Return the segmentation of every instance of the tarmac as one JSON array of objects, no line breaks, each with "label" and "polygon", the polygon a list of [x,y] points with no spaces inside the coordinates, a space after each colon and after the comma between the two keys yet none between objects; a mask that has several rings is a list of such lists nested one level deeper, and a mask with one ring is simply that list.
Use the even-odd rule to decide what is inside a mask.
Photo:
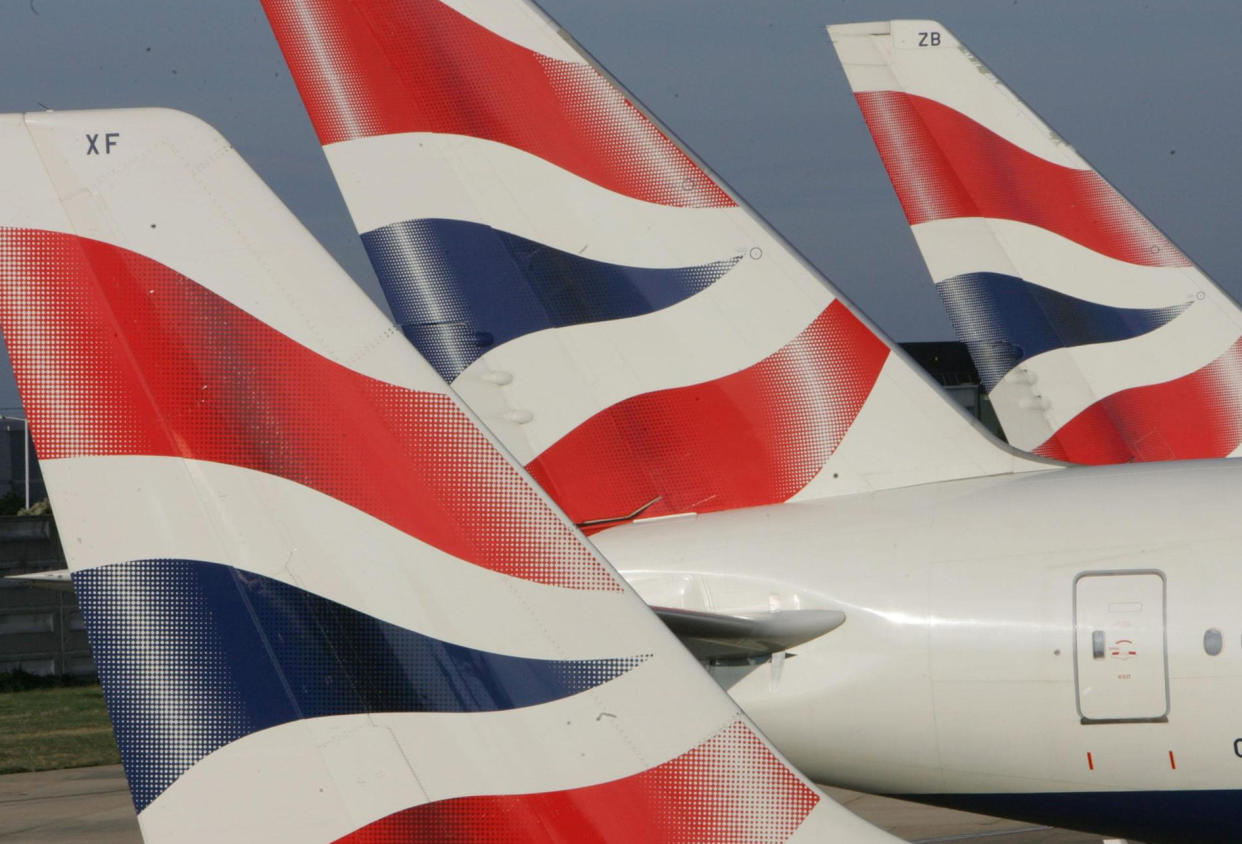
[{"label": "tarmac", "polygon": [[[60,844],[141,844],[136,819],[120,765],[0,776],[0,843],[53,842]],[[981,841],[992,844],[1101,844],[1101,836],[1035,826],[837,789],[826,789],[830,796],[864,818],[907,841],[923,844]]]},{"label": "tarmac", "polygon": [[0,842],[49,842],[115,844],[137,844],[141,842],[134,809],[120,765],[0,776]]}]

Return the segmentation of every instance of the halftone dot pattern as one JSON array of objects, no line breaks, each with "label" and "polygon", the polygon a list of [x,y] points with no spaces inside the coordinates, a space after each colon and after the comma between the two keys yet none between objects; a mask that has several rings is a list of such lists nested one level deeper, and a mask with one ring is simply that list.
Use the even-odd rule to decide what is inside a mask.
[{"label": "halftone dot pattern", "polygon": [[364,234],[363,243],[381,284],[395,321],[423,356],[446,381],[450,382],[484,352],[489,344],[480,333],[479,320],[473,320],[463,283],[475,282],[475,277],[465,278],[456,268],[434,226],[423,220],[405,224],[397,224]]},{"label": "halftone dot pattern", "polygon": [[134,799],[139,811],[187,770],[210,753],[253,732],[303,718],[375,712],[491,712],[533,706],[568,697],[610,681],[645,661],[648,656],[578,660],[548,660],[498,654],[449,643],[375,618],[286,583],[218,564],[183,560],[145,560],[78,571],[72,575]]},{"label": "halftone dot pattern", "polygon": [[1045,229],[1104,255],[1139,266],[1190,267],[1190,261],[1160,232],[1094,171],[1064,167],[1032,154],[962,114],[936,101],[898,91],[858,92],[857,100],[910,224],[959,217],[987,217],[1012,220]]},{"label": "halftone dot pattern", "polygon": [[1164,308],[1122,308],[1108,306],[1070,296],[1014,276],[991,272],[978,272],[958,275],[937,283],[937,290],[959,339],[966,343],[978,369],[984,388],[990,392],[1013,367],[1026,360],[1054,349],[1091,344],[1123,341],[1144,335],[1167,324],[1190,308],[1192,303],[1184,301]]},{"label": "halftone dot pattern", "polygon": [[69,235],[0,228],[0,318],[40,459],[93,455],[171,456],[229,464],[272,474],[315,489],[465,561],[515,577],[566,588],[620,590],[619,583],[446,394],[410,390],[366,377],[307,349],[170,268],[119,247]]},{"label": "halftone dot pattern", "polygon": [[[83,455],[122,453],[149,446],[139,409],[122,398],[141,389],[131,371],[111,366],[108,338],[117,333],[110,314],[98,312],[87,296],[65,296],[65,291],[74,288],[89,271],[88,260],[74,240],[60,234],[38,230],[0,229],[0,320],[36,446],[54,439],[59,448],[38,453],[44,460],[66,452]],[[74,408],[108,408],[108,412],[76,413]]]},{"label": "halftone dot pattern", "polygon": [[679,207],[729,207],[735,203],[700,168],[691,161],[615,87],[592,67],[539,56],[553,88],[558,94],[569,122],[580,130],[613,166],[621,183],[637,186],[631,193],[649,201]]},{"label": "halftone dot pattern", "polygon": [[825,309],[795,339],[769,357],[741,371],[701,384],[647,393],[624,400],[588,419],[539,455],[527,468],[576,522],[626,515],[656,499],[643,516],[715,511],[783,502],[799,492],[818,474],[848,430],[870,394],[890,350],[839,301]]},{"label": "halftone dot pattern", "polygon": [[[293,2],[268,2],[265,6],[291,67],[296,71],[299,67],[314,68],[314,73],[295,74],[295,79],[308,102],[308,110],[323,143],[339,140],[384,134],[386,122],[384,104],[401,93],[394,81],[377,78],[369,64],[375,54],[374,45],[365,41],[366,31],[350,31],[338,26],[339,3],[322,0],[293,0]],[[310,101],[316,102],[316,108],[309,108]]]},{"label": "halftone dot pattern", "polygon": [[622,780],[567,791],[519,795],[494,795],[458,798],[422,805],[388,816],[338,840],[346,844],[407,844],[414,841],[487,844],[525,840],[588,842],[641,841],[656,844],[773,844],[790,839],[817,804],[820,796],[784,765],[746,725],[738,721],[711,739],[676,759]]},{"label": "halftone dot pattern", "polygon": [[[1057,165],[1025,150],[968,117],[936,101],[898,92],[862,92],[856,96],[910,223],[958,217],[980,217],[1012,220],[1044,229],[1115,260],[1150,267],[1189,267],[1191,262],[1096,172]],[[1086,464],[1225,457],[1242,442],[1242,372],[1237,344],[1220,358],[1187,375],[1162,383],[1137,386],[1100,398],[1063,425],[1033,452],[1051,458]],[[938,286],[959,338],[966,342],[989,390],[1015,366],[1034,355],[1059,347],[1128,340],[1167,324],[1190,306],[1186,303],[1146,310],[1111,308],[1060,294],[1014,278],[993,273],[971,273],[945,281]],[[1055,384],[1049,396],[1056,403]]]},{"label": "halftone dot pattern", "polygon": [[214,619],[202,612],[186,613],[186,603],[201,603],[192,573],[183,569],[115,566],[73,573],[76,594],[86,624],[96,668],[105,696],[135,806],[139,812],[184,772],[213,750],[258,728],[252,713],[246,706],[222,647]]},{"label": "halftone dot pattern", "polygon": [[389,225],[363,235],[363,241],[396,320],[413,343],[444,379],[450,382],[486,351],[518,337],[545,329],[636,317],[674,305],[704,290],[738,264],[740,256],[690,267],[640,268],[595,261],[476,223],[442,219],[423,219]]},{"label": "halftone dot pattern", "polygon": [[375,135],[408,132],[436,132],[471,136],[519,148],[613,191],[642,200],[677,207],[732,207],[734,201],[599,73],[587,65],[550,58],[508,41],[437,0],[264,0],[267,13],[323,145]]},{"label": "halftone dot pattern", "polygon": [[1033,451],[1041,455],[1070,462],[1095,465],[1116,463],[1215,458],[1229,456],[1242,442],[1242,338],[1213,362],[1183,377],[1165,382],[1126,389],[1102,398],[1059,428],[1053,436]]}]

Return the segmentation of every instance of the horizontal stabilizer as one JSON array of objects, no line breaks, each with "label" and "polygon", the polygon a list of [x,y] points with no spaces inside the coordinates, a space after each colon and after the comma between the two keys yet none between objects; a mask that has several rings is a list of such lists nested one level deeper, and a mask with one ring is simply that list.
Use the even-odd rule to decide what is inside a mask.
[{"label": "horizontal stabilizer", "polygon": [[845,622],[846,616],[842,611],[810,609],[749,613],[733,615],[666,607],[653,607],[655,613],[697,659],[711,661],[749,661],[782,652],[832,631]]},{"label": "horizontal stabilizer", "polygon": [[70,572],[66,569],[7,576],[3,579],[17,584],[61,591],[73,591],[73,586]]},{"label": "horizontal stabilizer", "polygon": [[[799,610],[733,615],[664,607],[653,607],[654,612],[696,657],[703,660],[747,659],[765,656],[791,648],[831,631],[845,622],[844,612],[824,610]],[[7,576],[5,580],[21,585],[60,591],[74,591],[70,571],[65,569]]]}]

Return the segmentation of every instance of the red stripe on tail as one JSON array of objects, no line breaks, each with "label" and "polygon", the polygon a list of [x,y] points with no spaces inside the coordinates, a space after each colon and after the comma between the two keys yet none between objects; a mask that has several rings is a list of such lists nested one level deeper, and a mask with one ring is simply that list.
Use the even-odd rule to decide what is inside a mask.
[{"label": "red stripe on tail", "polygon": [[1048,441],[1034,450],[1040,455],[1077,463],[1100,465],[1104,464],[1226,457],[1242,443],[1242,338],[1216,360],[1195,372],[1171,381],[1123,390],[1094,403],[1060,428]]},{"label": "red stripe on tail", "polygon": [[647,201],[679,207],[730,207],[733,201],[591,66],[549,58],[506,40],[436,0],[264,0],[268,16],[323,144],[379,135],[406,132],[439,132],[477,137],[522,149],[610,190]]},{"label": "red stripe on tail", "polygon": [[484,844],[530,840],[576,842],[603,842],[600,830],[616,830],[619,839],[637,839],[654,844],[696,844],[713,841],[743,841],[758,844],[782,842],[791,837],[817,804],[820,797],[788,770],[746,726],[738,722],[708,741],[680,757],[639,774],[613,782],[566,791],[535,794],[464,797],[431,803],[398,812],[338,840],[342,844],[404,844],[415,841]]},{"label": "red stripe on tail", "polygon": [[888,348],[838,300],[822,312],[798,337],[770,357],[746,369],[707,383],[638,395],[598,413],[555,443],[526,467],[575,522],[620,517],[658,498],[643,517],[690,512],[707,512],[784,502],[806,486],[825,464],[865,403],[888,356]]},{"label": "red stripe on tail", "polygon": [[899,92],[860,92],[856,97],[910,224],[960,217],[987,217],[1013,220],[1046,229],[1095,251],[1129,263],[1150,266],[1190,266],[1189,260],[1097,173],[1056,165],[1019,147],[962,114],[936,101]]},{"label": "red stripe on tail", "polygon": [[229,464],[272,474],[316,489],[466,561],[514,577],[573,588],[618,589],[617,583],[445,394],[410,390],[372,379],[318,355],[166,266],[116,246],[53,232],[0,229],[0,320],[41,460],[94,455],[170,456]]}]

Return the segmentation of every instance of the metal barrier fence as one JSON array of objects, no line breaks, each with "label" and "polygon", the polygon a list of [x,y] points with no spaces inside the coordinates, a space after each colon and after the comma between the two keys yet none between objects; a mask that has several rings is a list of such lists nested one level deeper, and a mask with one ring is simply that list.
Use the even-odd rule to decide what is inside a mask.
[{"label": "metal barrier fence", "polygon": [[[0,579],[0,673],[21,670],[38,675],[82,675],[94,673],[94,667],[77,603],[73,592],[26,586]],[[0,517],[0,577],[63,568],[66,562],[51,516],[20,516],[16,517]]]}]

